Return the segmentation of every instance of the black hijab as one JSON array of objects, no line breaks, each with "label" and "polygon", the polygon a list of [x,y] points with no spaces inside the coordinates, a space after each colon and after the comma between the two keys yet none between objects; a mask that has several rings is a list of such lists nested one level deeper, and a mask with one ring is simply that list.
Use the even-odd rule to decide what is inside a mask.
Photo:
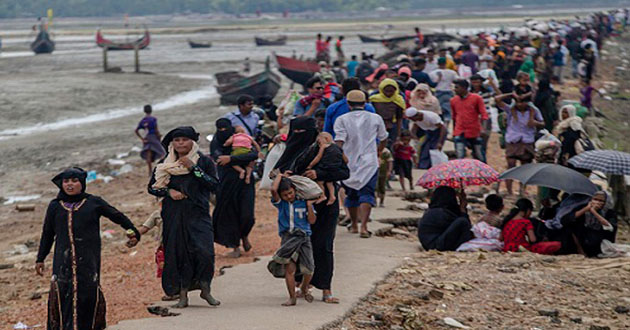
[{"label": "black hijab", "polygon": [[436,208],[440,208],[448,210],[456,214],[457,215],[461,214],[460,207],[457,200],[457,196],[456,192],[453,188],[445,186],[440,186],[433,192],[429,206],[430,209]]},{"label": "black hijab", "polygon": [[[291,120],[289,134],[286,143],[286,149],[276,164],[275,168],[283,172],[291,169],[296,159],[314,143],[318,134],[315,119],[310,117],[301,116]],[[295,130],[305,130],[302,132],[295,132]]]},{"label": "black hijab", "polygon": [[[78,167],[72,167],[65,170],[54,177],[52,181],[60,190],[56,198],[64,202],[75,203],[80,201],[89,196],[85,191],[86,189],[86,183],[87,173],[82,169]],[[71,196],[66,194],[63,189],[63,179],[69,179],[72,178],[78,178],[82,186],[81,193]]]},{"label": "black hijab", "polygon": [[543,103],[549,98],[552,96],[552,90],[550,85],[550,81],[544,78],[539,81],[538,88],[538,92],[537,90],[535,100],[534,102],[536,106],[540,108]]},{"label": "black hijab", "polygon": [[[224,144],[234,133],[234,128],[230,120],[225,118],[219,118],[215,123],[216,127],[216,131],[210,145],[210,151],[211,155],[215,156],[219,156],[224,154]],[[226,129],[222,131],[220,129]]]},{"label": "black hijab", "polygon": [[182,126],[172,130],[165,135],[162,141],[163,146],[167,151],[172,140],[178,137],[186,137],[196,142],[198,141],[199,137],[199,133],[197,133],[193,127],[189,126]]}]

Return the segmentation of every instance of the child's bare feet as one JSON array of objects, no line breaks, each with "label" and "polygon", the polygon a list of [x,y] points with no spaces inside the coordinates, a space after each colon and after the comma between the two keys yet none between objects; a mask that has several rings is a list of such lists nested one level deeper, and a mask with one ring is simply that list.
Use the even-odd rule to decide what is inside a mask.
[{"label": "child's bare feet", "polygon": [[308,285],[307,287],[302,286],[300,290],[303,295],[304,298],[307,302],[312,303],[314,299],[314,298],[310,292]]},{"label": "child's bare feet", "polygon": [[336,199],[337,198],[333,195],[335,194],[331,195],[330,196],[328,200],[327,205],[331,205],[335,203]]},{"label": "child's bare feet", "polygon": [[297,303],[297,298],[293,297],[294,298],[290,298],[284,303],[282,303],[282,306],[288,307],[291,306],[295,306]]},{"label": "child's bare feet", "polygon": [[326,197],[324,193],[323,193],[316,199],[318,200],[315,200],[314,204],[318,204],[324,201],[325,199],[326,201]]}]

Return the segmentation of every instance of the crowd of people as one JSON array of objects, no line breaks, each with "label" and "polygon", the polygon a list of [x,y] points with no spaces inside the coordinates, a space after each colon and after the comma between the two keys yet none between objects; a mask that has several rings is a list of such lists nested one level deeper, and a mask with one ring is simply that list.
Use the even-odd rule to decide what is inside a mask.
[{"label": "crowd of people", "polygon": [[[544,127],[562,142],[557,163],[568,166],[567,159],[589,148],[577,107],[584,107],[587,115],[593,106],[591,79],[597,72],[599,52],[606,37],[624,30],[630,12],[625,10],[608,13],[596,13],[574,22],[528,22],[528,28],[464,37],[461,48],[437,47],[417,29],[416,47],[401,54],[392,62],[379,63],[370,55],[345,57],[341,35],[335,45],[337,59],[330,65],[330,37],[317,36],[316,56],[322,70],[305,84],[306,94],[291,105],[284,103],[277,108],[270,99],[260,103],[262,111],[255,111],[255,99],[245,94],[238,98],[237,109],[217,120],[209,155],[199,149],[199,134],[192,126],[177,127],[162,137],[149,105],[135,132],[144,144],[141,156],[146,160],[151,176],[147,192],[159,199],[161,207],[139,228],[101,198],[86,193],[86,172],[79,168],[67,169],[52,180],[61,189],[47,210],[36,268],[39,275],[44,274],[44,260],[55,243],[48,326],[52,329],[104,329],[105,301],[100,289],[100,253],[99,216],[104,216],[125,228],[129,246],[135,246],[150,228],[161,227],[161,245],[155,252],[166,300],[179,300],[174,307],[188,307],[188,291],[201,290],[201,298],[214,307],[221,303],[210,294],[214,269],[214,242],[232,249],[229,256],[237,258],[253,247],[248,239],[255,222],[255,160],[263,159],[260,120],[265,119],[275,127],[267,142],[268,156],[281,149],[277,157],[266,162],[271,200],[278,211],[278,231],[282,243],[267,267],[273,276],[285,278],[290,299],[282,305],[293,306],[300,297],[312,303],[311,287],[321,290],[324,303],[338,303],[331,286],[334,270],[334,240],[342,202],[345,209],[347,229],[362,238],[372,237],[368,225],[372,208],[383,204],[392,173],[397,173],[402,190],[414,189],[412,168],[431,169],[450,135],[454,143],[456,158],[472,157],[483,162],[487,161],[489,136],[500,133],[508,167],[530,163],[539,156],[534,145]],[[465,192],[441,186],[432,192],[431,203],[418,224],[418,239],[425,249],[469,251],[480,248],[515,252],[524,249],[543,254],[582,253],[588,256],[598,256],[603,239],[613,242],[618,225],[611,198],[603,191],[592,196],[564,195],[560,203],[558,192],[550,191],[542,197],[544,207],[535,218],[533,202],[523,197],[506,216],[502,218],[503,198],[495,193],[486,197],[487,214],[474,227],[469,217]],[[579,77],[583,83],[581,103],[557,108],[559,94],[552,86],[564,83],[567,76]],[[216,196],[214,210],[210,211],[211,194]],[[512,194],[512,183],[507,181],[507,194]],[[572,73],[562,70],[570,62]]]}]

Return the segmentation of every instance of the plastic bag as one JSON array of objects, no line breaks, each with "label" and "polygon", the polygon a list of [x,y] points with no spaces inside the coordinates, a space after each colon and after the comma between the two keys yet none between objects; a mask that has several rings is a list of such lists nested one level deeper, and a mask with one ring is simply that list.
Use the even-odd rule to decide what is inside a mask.
[{"label": "plastic bag", "polygon": [[546,148],[560,146],[562,144],[560,140],[552,134],[550,133],[546,130],[542,130],[539,132],[543,135],[535,142],[535,147],[536,151],[539,151]]},{"label": "plastic bag", "polygon": [[296,191],[296,196],[301,199],[306,200],[311,200],[319,198],[323,194],[322,190],[316,182],[306,177],[302,176],[295,175],[289,177],[289,178],[295,187]]},{"label": "plastic bag", "polygon": [[432,166],[435,166],[449,161],[449,159],[447,155],[442,151],[435,149],[429,151]]},{"label": "plastic bag", "polygon": [[266,157],[263,173],[261,181],[259,185],[259,190],[271,190],[273,180],[269,179],[269,175],[286,149],[286,143],[281,143],[275,145],[269,152]]},{"label": "plastic bag", "polygon": [[277,113],[278,117],[282,111],[283,123],[287,125],[292,118],[294,113],[296,103],[303,97],[295,90],[291,89],[285,96],[278,107]]}]

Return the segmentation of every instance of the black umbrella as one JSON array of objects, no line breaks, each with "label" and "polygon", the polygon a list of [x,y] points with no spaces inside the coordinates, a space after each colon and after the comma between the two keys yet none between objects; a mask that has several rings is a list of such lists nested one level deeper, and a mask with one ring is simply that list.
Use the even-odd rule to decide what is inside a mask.
[{"label": "black umbrella", "polygon": [[499,179],[512,179],[517,180],[526,185],[533,185],[557,189],[572,194],[583,194],[591,196],[598,190],[597,186],[582,174],[576,171],[560,165],[540,163],[541,164],[526,164],[506,171],[500,175]]}]

